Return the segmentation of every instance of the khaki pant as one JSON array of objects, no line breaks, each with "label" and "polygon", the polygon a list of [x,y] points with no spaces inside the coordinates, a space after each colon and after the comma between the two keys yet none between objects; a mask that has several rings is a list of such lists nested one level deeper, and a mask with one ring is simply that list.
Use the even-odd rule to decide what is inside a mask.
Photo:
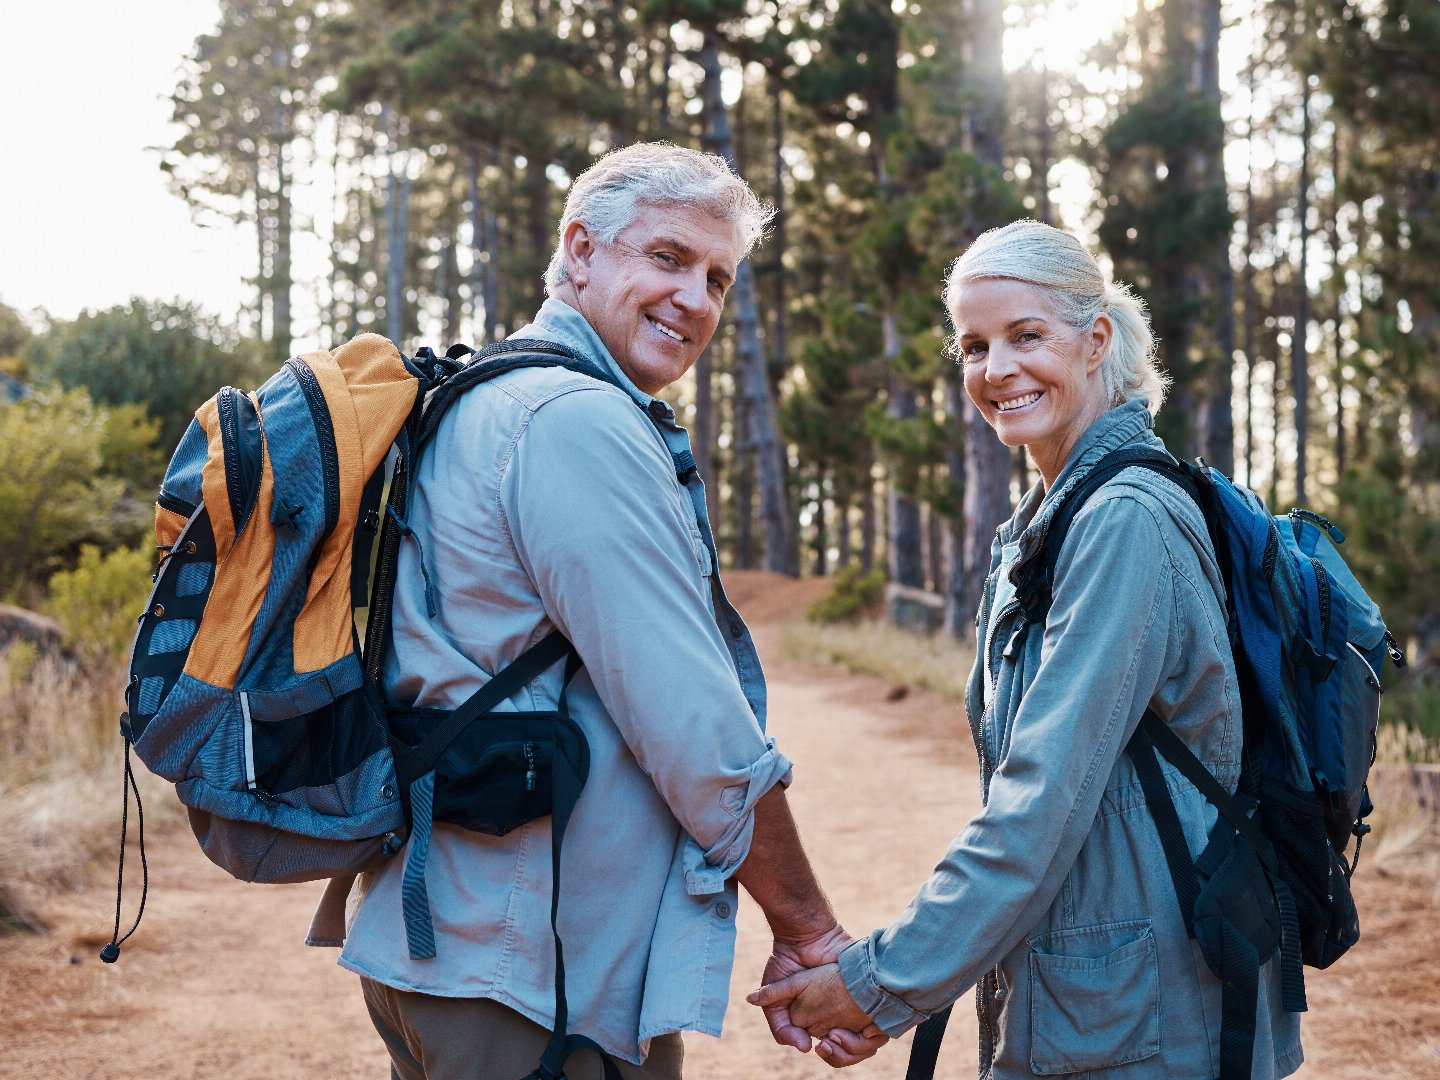
[{"label": "khaki pant", "polygon": [[[551,1033],[520,1014],[496,1002],[481,998],[448,998],[401,990],[361,977],[363,993],[374,1026],[385,1043],[392,1059],[391,1080],[521,1080],[535,1070]],[[652,1038],[649,1056],[642,1067],[614,1058],[624,1080],[681,1080],[684,1047],[678,1032]],[[568,1080],[602,1080],[602,1069],[596,1053],[580,1050],[565,1065]]]}]

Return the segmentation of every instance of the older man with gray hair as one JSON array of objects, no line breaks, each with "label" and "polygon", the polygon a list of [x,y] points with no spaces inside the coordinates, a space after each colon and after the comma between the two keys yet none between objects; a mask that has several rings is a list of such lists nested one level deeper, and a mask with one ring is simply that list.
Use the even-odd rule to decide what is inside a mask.
[{"label": "older man with gray hair", "polygon": [[[733,958],[738,880],[764,910],[776,941],[765,980],[832,960],[848,941],[808,865],[785,800],[791,765],[765,733],[765,684],[752,639],[722,589],[702,485],[692,467],[687,435],[658,394],[686,373],[712,338],[739,264],[762,236],[770,212],[719,157],[652,142],[613,151],[576,179],[567,201],[540,311],[513,337],[557,343],[607,373],[607,382],[561,367],[517,369],[462,397],[446,416],[416,477],[409,525],[425,539],[425,562],[439,608],[430,616],[413,545],[402,548],[384,685],[390,700],[452,708],[532,644],[559,628],[584,662],[567,691],[569,712],[590,743],[590,775],[565,832],[558,906],[570,1031],[592,1040],[627,1080],[680,1078],[683,1030],[720,1034]],[[399,858],[375,873],[355,915],[340,962],[361,976],[366,1003],[400,1080],[514,1079],[533,1069],[556,1025],[549,819],[540,819],[497,838],[437,823],[429,850],[428,892],[436,939],[434,958],[415,960],[406,950]],[[552,668],[511,699],[517,709],[554,708],[564,675]],[[825,1052],[834,1066],[866,1058],[886,1040],[842,1034]],[[768,1017],[776,1041],[809,1050],[811,1041],[782,1008]],[[585,1050],[566,1066],[572,1080],[601,1076],[600,1056]]]}]

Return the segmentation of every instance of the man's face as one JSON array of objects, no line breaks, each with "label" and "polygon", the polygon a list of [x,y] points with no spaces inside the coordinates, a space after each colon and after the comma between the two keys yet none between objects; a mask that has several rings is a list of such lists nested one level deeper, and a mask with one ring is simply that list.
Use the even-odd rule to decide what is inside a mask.
[{"label": "man's face", "polygon": [[659,207],[641,204],[634,219],[611,244],[599,242],[582,222],[572,222],[565,232],[565,250],[570,277],[567,290],[561,294],[585,316],[621,369],[640,390],[653,396],[681,377],[693,365],[716,331],[726,294],[736,275],[740,244],[736,227],[703,211],[674,206]]}]

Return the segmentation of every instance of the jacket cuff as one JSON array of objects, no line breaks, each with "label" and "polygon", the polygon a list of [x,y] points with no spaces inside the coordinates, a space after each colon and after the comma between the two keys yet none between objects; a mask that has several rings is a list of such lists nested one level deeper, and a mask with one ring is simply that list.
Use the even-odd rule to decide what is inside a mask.
[{"label": "jacket cuff", "polygon": [[760,798],[777,785],[788,786],[792,778],[792,762],[775,748],[774,740],[766,738],[766,750],[748,769],[744,783],[725,787],[721,793],[720,803],[730,821],[718,840],[707,850],[692,842],[687,845],[685,879],[686,890],[689,895],[707,895],[721,892],[727,881],[748,855],[754,832],[754,809]]},{"label": "jacket cuff", "polygon": [[873,935],[855,941],[843,950],[838,959],[839,969],[847,990],[856,1003],[888,1036],[896,1037],[910,1030],[928,1017],[926,1013],[916,1010],[878,984],[874,977]]}]

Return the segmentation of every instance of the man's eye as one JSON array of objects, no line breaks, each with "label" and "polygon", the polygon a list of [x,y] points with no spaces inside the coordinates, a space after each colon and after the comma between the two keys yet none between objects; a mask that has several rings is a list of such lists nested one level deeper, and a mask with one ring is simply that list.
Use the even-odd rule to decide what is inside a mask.
[{"label": "man's eye", "polygon": [[667,266],[675,266],[679,264],[678,259],[671,253],[662,251],[655,253],[654,257],[659,262]]}]

